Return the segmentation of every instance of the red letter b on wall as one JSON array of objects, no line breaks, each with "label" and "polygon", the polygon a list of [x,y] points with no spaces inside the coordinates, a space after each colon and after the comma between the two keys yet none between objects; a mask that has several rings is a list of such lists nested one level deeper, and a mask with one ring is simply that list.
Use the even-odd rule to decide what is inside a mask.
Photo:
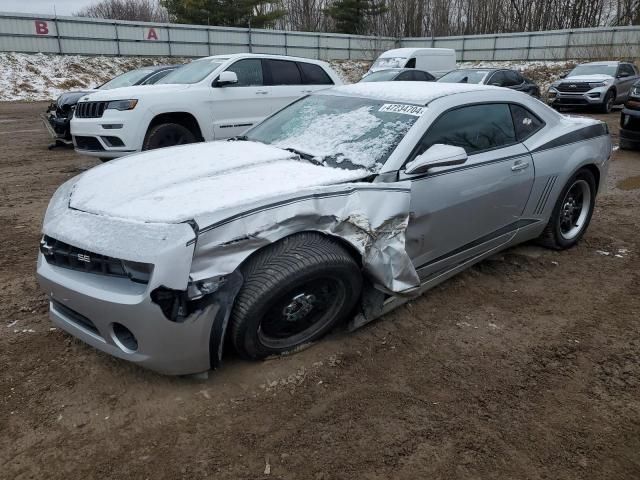
[{"label": "red letter b on wall", "polygon": [[35,20],[35,30],[37,35],[47,35],[49,34],[48,23],[45,21],[39,20]]}]

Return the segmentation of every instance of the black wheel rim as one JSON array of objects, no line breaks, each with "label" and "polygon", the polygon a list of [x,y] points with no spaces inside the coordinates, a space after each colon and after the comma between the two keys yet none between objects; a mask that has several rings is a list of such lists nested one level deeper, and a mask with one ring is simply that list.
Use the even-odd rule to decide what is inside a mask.
[{"label": "black wheel rim", "polygon": [[276,349],[289,349],[309,341],[319,332],[323,331],[333,320],[343,307],[346,297],[346,291],[344,283],[336,277],[326,276],[307,281],[290,289],[272,301],[261,321],[258,330],[258,339],[266,347]]},{"label": "black wheel rim", "polygon": [[591,191],[587,182],[582,179],[578,179],[572,185],[567,192],[561,206],[559,222],[560,222],[560,233],[565,240],[573,240],[581,233],[586,224],[591,206]]}]

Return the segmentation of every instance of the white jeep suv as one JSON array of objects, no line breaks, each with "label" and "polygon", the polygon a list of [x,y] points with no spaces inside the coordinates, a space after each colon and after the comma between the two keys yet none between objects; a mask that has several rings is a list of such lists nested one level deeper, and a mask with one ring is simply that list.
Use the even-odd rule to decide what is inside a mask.
[{"label": "white jeep suv", "polygon": [[195,142],[217,140],[239,135],[253,125],[297,99],[314,91],[343,83],[326,62],[287,56],[255,54],[234,54],[208,57],[196,60],[174,71],[153,86],[129,87],[93,93],[81,98],[77,105],[71,124],[71,131],[76,151],[106,160],[145,150]]}]

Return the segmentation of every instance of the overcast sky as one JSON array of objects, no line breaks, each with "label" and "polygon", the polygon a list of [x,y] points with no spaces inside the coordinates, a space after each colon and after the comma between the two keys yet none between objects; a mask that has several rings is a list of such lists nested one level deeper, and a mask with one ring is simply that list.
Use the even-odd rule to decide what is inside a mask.
[{"label": "overcast sky", "polygon": [[0,0],[0,11],[5,12],[23,12],[41,14],[49,14],[53,15],[55,6],[55,10],[58,15],[67,16],[86,6],[97,2],[99,0]]}]

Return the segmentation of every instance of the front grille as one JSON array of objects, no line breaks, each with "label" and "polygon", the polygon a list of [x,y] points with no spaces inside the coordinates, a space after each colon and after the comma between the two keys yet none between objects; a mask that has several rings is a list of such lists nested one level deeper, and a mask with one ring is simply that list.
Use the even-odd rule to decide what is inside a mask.
[{"label": "front grille", "polygon": [[74,136],[74,138],[77,148],[81,150],[94,151],[104,151],[104,148],[97,138],[93,137],[83,136]]},{"label": "front grille", "polygon": [[79,102],[76,107],[75,112],[75,118],[100,118],[102,117],[108,103],[109,102]]},{"label": "front grille", "polygon": [[556,89],[561,92],[574,93],[583,93],[588,91],[592,89],[588,83],[571,82],[567,83],[561,83]]},{"label": "front grille", "polygon": [[42,240],[40,246],[40,250],[46,260],[49,264],[68,269],[104,275],[129,278],[129,276],[125,270],[121,260],[90,252],[70,245],[45,235]]},{"label": "front grille", "polygon": [[558,97],[554,100],[556,104],[565,105],[586,105],[589,103],[586,99],[582,98],[568,98]]},{"label": "front grille", "polygon": [[57,301],[52,300],[53,308],[65,316],[65,318],[97,335],[100,335],[98,330],[94,324],[91,320],[68,307]]}]

